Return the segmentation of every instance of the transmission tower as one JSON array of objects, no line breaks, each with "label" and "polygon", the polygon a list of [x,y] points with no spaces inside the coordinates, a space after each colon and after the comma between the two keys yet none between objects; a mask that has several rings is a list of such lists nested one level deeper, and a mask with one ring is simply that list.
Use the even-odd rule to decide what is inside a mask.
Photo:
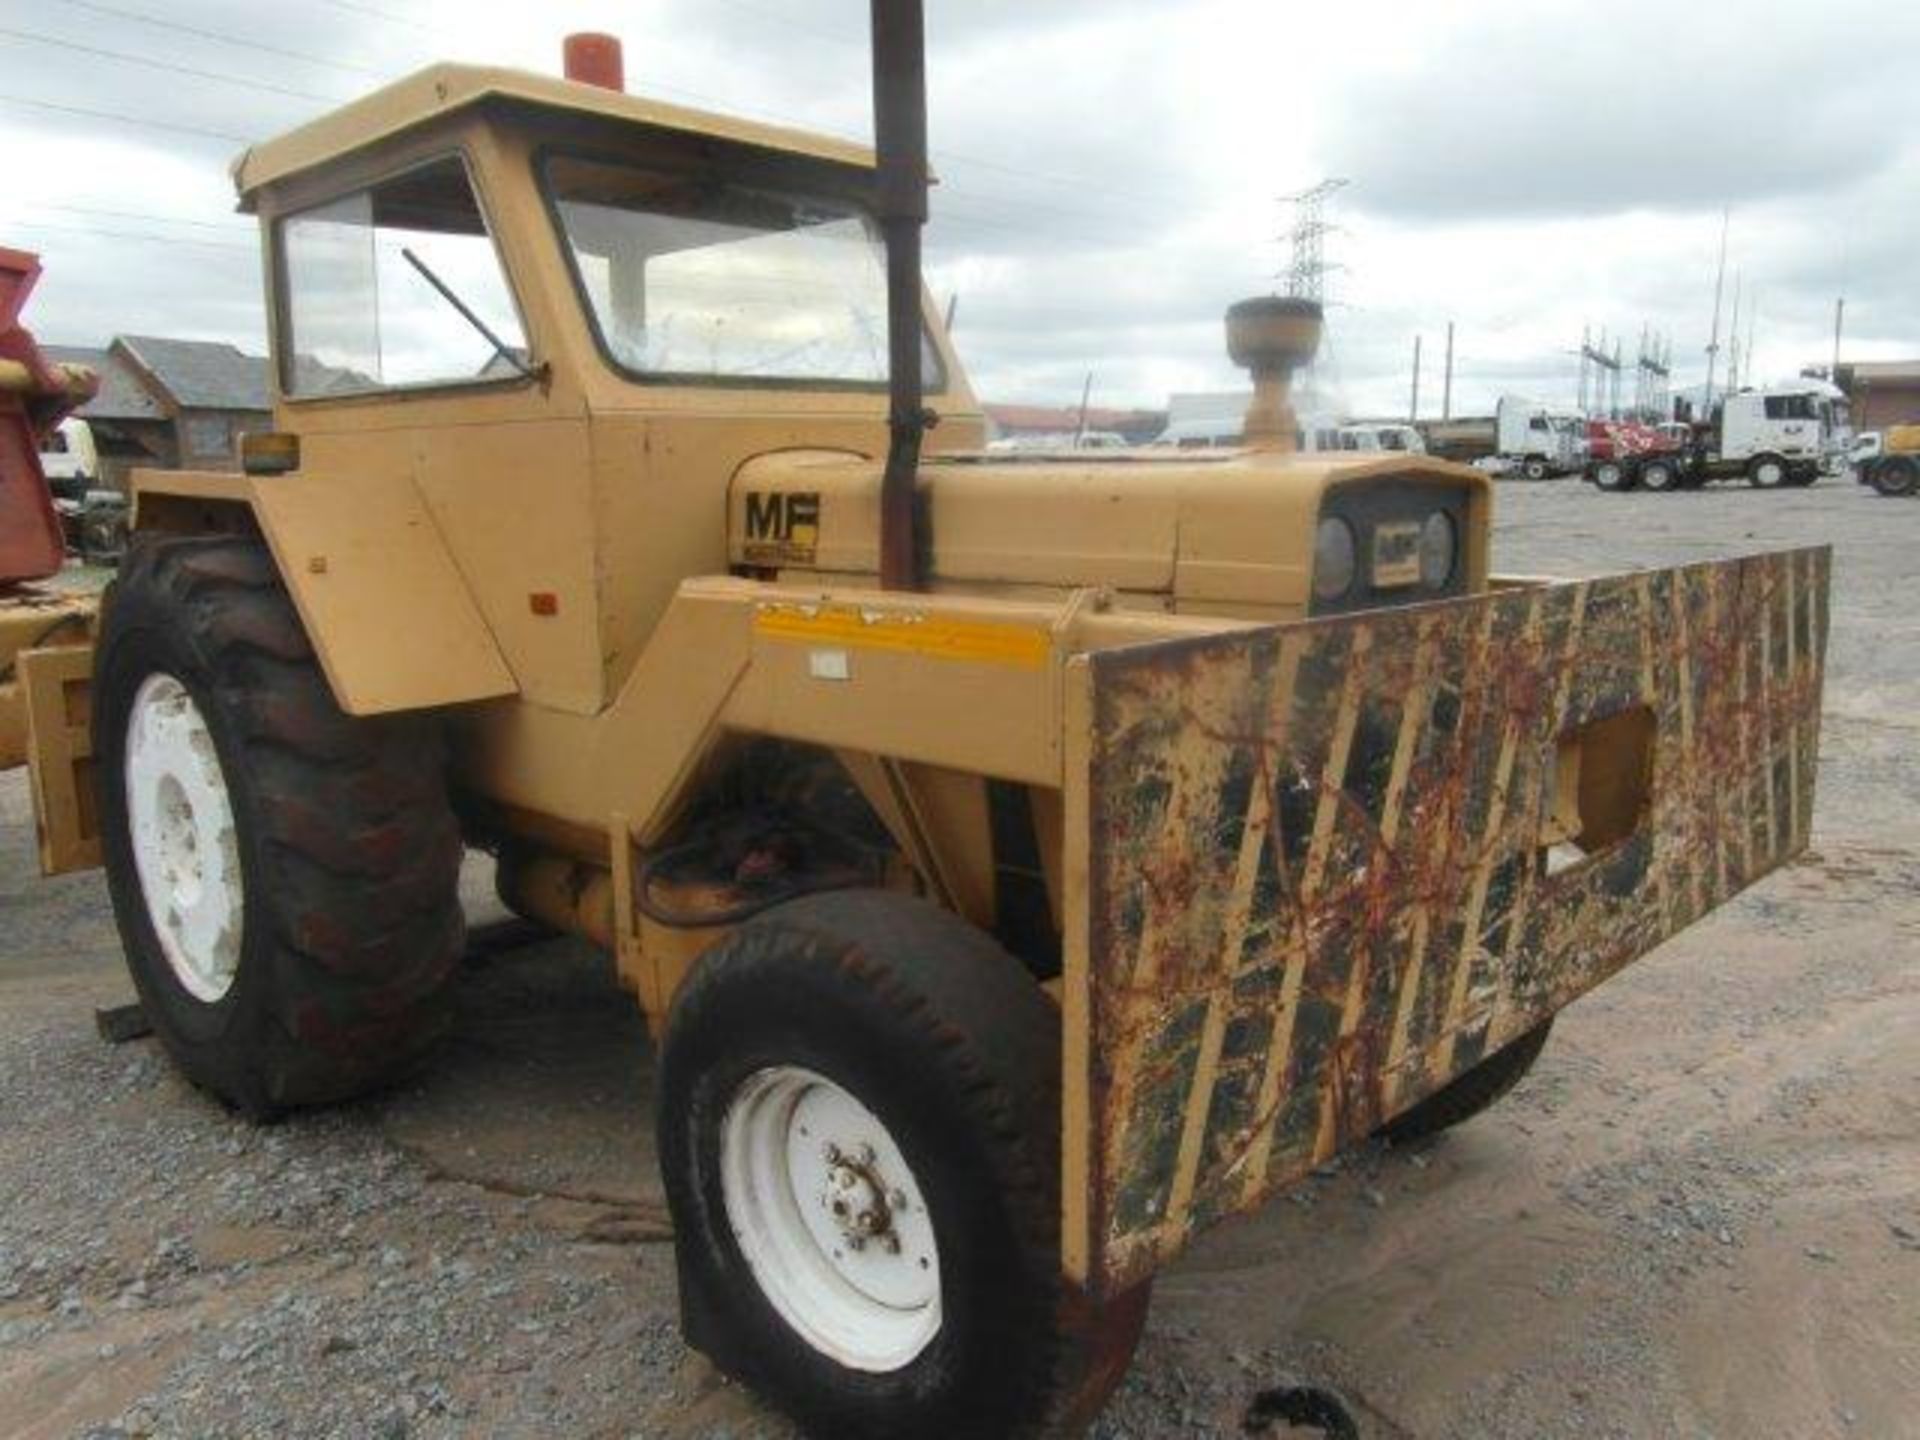
[{"label": "transmission tower", "polygon": [[1291,260],[1285,275],[1288,296],[1321,301],[1325,299],[1325,277],[1329,270],[1340,268],[1324,259],[1324,240],[1330,230],[1336,228],[1324,220],[1323,207],[1328,198],[1349,183],[1345,178],[1327,178],[1304,190],[1280,198],[1293,207],[1294,223],[1285,236],[1291,243]]}]

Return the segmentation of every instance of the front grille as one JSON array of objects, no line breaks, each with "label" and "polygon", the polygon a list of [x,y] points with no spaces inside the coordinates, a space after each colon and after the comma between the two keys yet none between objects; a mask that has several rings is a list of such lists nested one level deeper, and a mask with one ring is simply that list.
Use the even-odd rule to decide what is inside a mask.
[{"label": "front grille", "polygon": [[[1467,593],[1468,545],[1468,503],[1465,489],[1449,489],[1403,480],[1384,479],[1338,486],[1329,491],[1319,515],[1343,517],[1355,530],[1358,576],[1347,594],[1334,601],[1311,598],[1310,615],[1333,615],[1383,607],[1418,603]],[[1423,522],[1437,510],[1450,514],[1455,525],[1456,549],[1454,569],[1445,586],[1435,590],[1419,583],[1377,588],[1372,583],[1373,534],[1378,526],[1398,521]]]}]

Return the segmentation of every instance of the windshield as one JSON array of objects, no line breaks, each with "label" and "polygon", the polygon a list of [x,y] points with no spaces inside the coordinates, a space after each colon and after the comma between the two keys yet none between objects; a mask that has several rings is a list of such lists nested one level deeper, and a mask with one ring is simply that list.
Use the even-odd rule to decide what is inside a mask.
[{"label": "windshield", "polygon": [[[883,246],[871,217],[848,202],[779,193],[719,178],[567,156],[552,156],[544,164],[545,180],[588,307],[606,353],[624,370],[656,378],[881,386],[887,381],[887,312]],[[923,338],[923,368],[929,390],[941,388],[937,356]]]}]

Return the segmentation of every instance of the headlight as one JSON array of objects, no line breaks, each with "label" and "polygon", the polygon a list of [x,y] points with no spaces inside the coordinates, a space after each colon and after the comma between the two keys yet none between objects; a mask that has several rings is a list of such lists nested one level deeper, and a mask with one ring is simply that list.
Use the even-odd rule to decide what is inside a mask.
[{"label": "headlight", "polygon": [[1419,543],[1420,576],[1423,584],[1432,589],[1442,589],[1453,576],[1457,555],[1457,534],[1454,520],[1446,512],[1436,512],[1429,517],[1422,528]]},{"label": "headlight", "polygon": [[1333,601],[1345,596],[1352,587],[1356,573],[1357,548],[1354,530],[1345,519],[1330,516],[1322,519],[1317,529],[1312,583],[1315,596],[1322,601]]}]

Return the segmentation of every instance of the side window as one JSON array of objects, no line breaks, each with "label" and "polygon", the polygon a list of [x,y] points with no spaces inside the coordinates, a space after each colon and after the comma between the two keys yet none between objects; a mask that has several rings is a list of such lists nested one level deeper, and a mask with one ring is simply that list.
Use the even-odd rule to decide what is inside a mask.
[{"label": "side window", "polygon": [[393,388],[496,380],[514,376],[525,362],[525,338],[506,278],[463,162],[450,156],[280,221],[279,243],[287,332],[282,338],[282,380],[287,393],[301,398]]},{"label": "side window", "polygon": [[233,441],[230,417],[220,413],[190,414],[184,418],[183,426],[187,452],[196,457],[224,457],[231,451]]},{"label": "side window", "polygon": [[1536,415],[1529,419],[1529,431],[1544,433],[1550,429],[1545,417]]}]

